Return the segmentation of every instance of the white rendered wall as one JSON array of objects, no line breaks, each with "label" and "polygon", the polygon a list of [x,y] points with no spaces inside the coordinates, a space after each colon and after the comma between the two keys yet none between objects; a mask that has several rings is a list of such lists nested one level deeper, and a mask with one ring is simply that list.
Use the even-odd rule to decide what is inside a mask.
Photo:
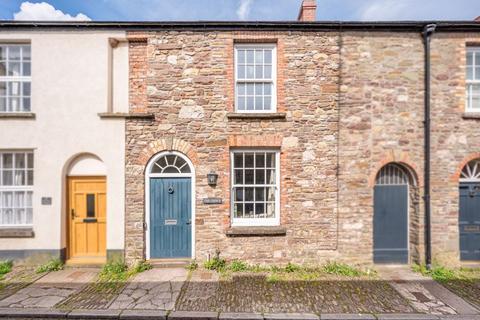
[{"label": "white rendered wall", "polygon": [[[106,112],[109,92],[108,80],[109,38],[125,38],[125,32],[89,31],[41,31],[21,32],[1,31],[0,41],[10,40],[31,40],[32,54],[32,111],[37,117],[33,120],[24,119],[14,120],[0,119],[0,149],[34,149],[34,199],[33,218],[35,238],[0,239],[0,250],[62,249],[66,247],[66,205],[65,192],[66,176],[74,159],[81,154],[92,154],[101,159],[107,178],[107,249],[124,249],[124,142],[125,138],[124,119],[102,120],[97,113]],[[113,48],[113,112],[126,112],[128,108],[128,47],[121,43],[118,50]],[[82,170],[86,175],[86,169],[99,170],[89,161],[74,170]],[[41,205],[41,197],[52,197],[52,205]]]}]

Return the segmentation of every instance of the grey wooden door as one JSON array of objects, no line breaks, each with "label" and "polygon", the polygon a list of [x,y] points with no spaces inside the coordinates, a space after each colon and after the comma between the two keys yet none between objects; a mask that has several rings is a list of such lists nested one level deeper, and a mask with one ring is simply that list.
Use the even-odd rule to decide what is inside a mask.
[{"label": "grey wooden door", "polygon": [[480,183],[476,182],[462,182],[460,185],[459,222],[460,246],[460,256],[461,260],[470,261],[480,260]]}]

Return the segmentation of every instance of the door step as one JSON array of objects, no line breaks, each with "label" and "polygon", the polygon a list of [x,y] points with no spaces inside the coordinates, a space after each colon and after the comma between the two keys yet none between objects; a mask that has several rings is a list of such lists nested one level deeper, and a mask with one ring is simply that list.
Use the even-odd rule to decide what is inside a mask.
[{"label": "door step", "polygon": [[188,258],[184,259],[151,259],[147,261],[155,268],[184,268],[188,266],[193,260],[194,259]]}]

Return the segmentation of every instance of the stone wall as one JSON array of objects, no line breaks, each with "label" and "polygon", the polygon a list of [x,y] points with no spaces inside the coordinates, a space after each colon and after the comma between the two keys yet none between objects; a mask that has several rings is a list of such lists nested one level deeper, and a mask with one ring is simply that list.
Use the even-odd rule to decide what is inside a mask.
[{"label": "stone wall", "polygon": [[[334,257],[337,246],[337,161],[339,57],[338,36],[334,33],[184,32],[170,32],[166,31],[134,36],[149,38],[144,47],[146,58],[146,95],[145,110],[155,114],[155,121],[127,120],[127,151],[126,256],[129,261],[144,258],[143,224],[144,210],[144,171],[146,163],[156,153],[169,148],[190,153],[189,157],[194,164],[196,175],[196,216],[195,220],[196,256],[199,260],[205,259],[219,249],[225,257],[265,263],[316,262],[323,257]],[[281,149],[281,223],[286,229],[286,236],[268,237],[227,237],[226,232],[230,227],[230,170],[229,155],[230,147],[271,147]],[[233,53],[234,41],[241,42],[264,41],[277,43],[278,66],[278,111],[286,113],[286,119],[229,119],[226,114],[233,109],[234,94],[233,65]],[[207,185],[206,174],[212,170],[219,174],[219,184],[214,188]],[[202,198],[219,197],[225,200],[222,205],[203,205]],[[134,109],[144,109],[137,102],[142,100],[135,97]],[[136,56],[140,51],[137,44],[130,45]],[[139,80],[139,76],[131,73],[131,79]],[[130,72],[139,69],[133,65]]]},{"label": "stone wall", "polygon": [[[398,162],[411,172],[409,231],[411,261],[421,261],[424,256],[423,210],[424,94],[424,53],[420,33],[348,32],[229,32],[186,32],[162,31],[143,34],[131,34],[137,41],[131,43],[131,111],[155,113],[155,121],[127,119],[126,256],[129,262],[144,258],[144,172],[146,164],[153,155],[164,150],[177,150],[187,155],[194,163],[196,175],[196,258],[202,261],[218,249],[229,259],[237,258],[257,263],[318,263],[331,259],[367,264],[372,262],[373,231],[373,189],[377,172],[389,162]],[[463,118],[465,99],[465,43],[479,41],[474,35],[456,34],[435,34],[432,43],[432,231],[434,259],[458,262],[458,173],[467,161],[480,155],[480,129],[476,120]],[[232,147],[267,147],[281,149],[281,225],[286,228],[286,236],[268,237],[227,237],[226,232],[230,227],[230,174],[229,151]],[[233,49],[235,42],[277,42],[278,68],[278,111],[287,113],[285,119],[232,119],[227,115],[234,110]],[[206,174],[213,170],[219,174],[219,185],[214,188],[207,185]],[[223,205],[203,205],[202,198],[222,197]]]}]

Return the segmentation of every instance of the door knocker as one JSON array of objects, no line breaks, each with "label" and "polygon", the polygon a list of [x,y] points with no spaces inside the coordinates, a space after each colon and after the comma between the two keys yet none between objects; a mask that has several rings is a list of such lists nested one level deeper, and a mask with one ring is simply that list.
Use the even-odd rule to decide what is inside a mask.
[{"label": "door knocker", "polygon": [[480,190],[480,186],[474,186],[472,187],[471,187],[469,191],[469,195],[470,197],[474,197],[479,191]]},{"label": "door knocker", "polygon": [[170,186],[168,189],[168,193],[171,194],[175,193],[174,192],[174,190],[173,186]]}]

